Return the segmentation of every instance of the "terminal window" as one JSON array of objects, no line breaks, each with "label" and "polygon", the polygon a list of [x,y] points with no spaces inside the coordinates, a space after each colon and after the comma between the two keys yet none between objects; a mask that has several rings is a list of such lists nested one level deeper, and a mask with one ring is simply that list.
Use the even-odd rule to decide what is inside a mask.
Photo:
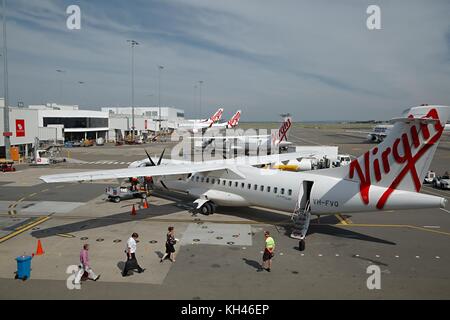
[{"label": "terminal window", "polygon": [[49,125],[64,125],[64,128],[106,128],[109,126],[109,122],[108,118],[77,118],[73,117],[69,118],[61,117],[45,117],[43,120],[44,127],[47,127]]}]

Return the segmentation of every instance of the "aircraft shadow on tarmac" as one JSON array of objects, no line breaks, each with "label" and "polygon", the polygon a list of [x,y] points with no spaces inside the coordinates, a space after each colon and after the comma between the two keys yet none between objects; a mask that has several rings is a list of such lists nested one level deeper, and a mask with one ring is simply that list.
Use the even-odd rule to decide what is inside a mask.
[{"label": "aircraft shadow on tarmac", "polygon": [[[172,213],[180,212],[179,204],[190,208],[188,201],[179,201],[181,202],[167,204],[159,206],[152,206],[150,202],[150,209],[144,209],[138,210],[137,216],[131,216],[129,211],[124,212],[108,216],[95,218],[40,230],[33,231],[31,235],[36,238],[43,238],[55,236],[61,234],[80,232],[87,230],[105,227],[133,221],[145,220],[145,219],[168,215]],[[286,237],[290,235],[293,229],[293,225],[288,215],[251,207],[224,207],[218,209],[217,213],[251,220],[259,223],[270,224],[274,224],[284,227]],[[315,233],[329,235],[344,238],[385,244],[396,245],[396,243],[338,227],[334,226],[337,221],[336,217],[332,215],[328,215],[320,218],[320,222],[318,219],[312,219],[307,236]],[[158,194],[158,197],[165,198],[164,194]]]},{"label": "aircraft shadow on tarmac", "polygon": [[78,232],[125,223],[132,221],[138,221],[156,217],[168,215],[173,213],[180,212],[180,208],[173,204],[166,204],[158,206],[152,206],[150,202],[150,209],[139,209],[136,216],[131,216],[130,210],[120,213],[108,216],[100,217],[63,225],[40,230],[33,231],[31,235],[36,238],[43,238],[55,236],[59,234],[64,234]]},{"label": "aircraft shadow on tarmac", "polygon": [[[327,215],[320,218],[311,219],[311,223],[308,231],[307,236],[315,233],[329,235],[343,238],[393,245],[397,243],[386,240],[370,236],[339,227],[335,226],[338,221],[334,215]],[[284,227],[286,236],[290,236],[293,230],[293,224],[292,224],[289,216],[279,213],[271,212],[256,208],[220,208],[220,213],[253,220],[262,223],[274,223]]]}]

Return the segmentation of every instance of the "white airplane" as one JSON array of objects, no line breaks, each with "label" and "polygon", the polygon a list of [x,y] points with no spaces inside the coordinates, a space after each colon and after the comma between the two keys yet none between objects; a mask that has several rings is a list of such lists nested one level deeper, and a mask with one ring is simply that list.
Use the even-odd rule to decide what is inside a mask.
[{"label": "white airplane", "polygon": [[382,125],[378,125],[373,128],[372,132],[368,133],[367,137],[369,141],[378,143],[383,141],[384,139],[389,133],[393,126],[392,124],[384,124]]},{"label": "white airplane", "polygon": [[224,110],[221,108],[216,111],[216,112],[211,118],[204,120],[197,121],[193,121],[181,123],[178,125],[178,129],[181,130],[185,130],[191,133],[196,133],[203,132],[210,128],[215,124],[221,120]]},{"label": "white airplane", "polygon": [[304,250],[306,237],[311,215],[320,215],[357,212],[375,212],[385,210],[441,208],[446,205],[447,199],[441,197],[420,193],[421,186],[436,150],[450,112],[450,108],[445,106],[421,106],[406,110],[402,117],[395,120],[395,124],[387,138],[381,143],[351,162],[349,166],[300,173],[256,168],[252,165],[297,159],[299,154],[270,155],[263,157],[243,157],[227,160],[185,164],[168,164],[158,166],[72,173],[43,176],[39,178],[48,183],[84,181],[150,176],[154,179],[155,187],[168,190],[181,191],[195,199],[196,208],[205,214],[214,213],[216,206],[256,206],[291,213],[299,232],[294,232],[292,236],[300,239],[300,249]]},{"label": "white airplane", "polygon": [[258,152],[261,150],[272,152],[291,145],[291,142],[288,142],[288,138],[289,132],[292,126],[292,117],[286,117],[283,121],[278,131],[270,135],[232,135],[220,134],[213,136],[203,136],[198,138],[194,137],[194,140],[202,142],[197,146],[203,150],[209,146],[213,147],[217,150],[230,152],[228,151],[241,150]]},{"label": "white airplane", "polygon": [[[374,127],[373,131],[368,134],[368,140],[372,142],[376,142],[377,143],[382,142],[392,129],[395,126],[392,124],[385,124],[383,125],[378,125]],[[449,133],[450,131],[450,124],[446,124],[444,128],[444,133]]]}]

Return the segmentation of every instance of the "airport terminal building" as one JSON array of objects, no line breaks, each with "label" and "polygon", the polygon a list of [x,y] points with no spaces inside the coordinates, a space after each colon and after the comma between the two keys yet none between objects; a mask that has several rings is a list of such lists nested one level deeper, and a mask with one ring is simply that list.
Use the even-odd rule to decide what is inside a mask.
[{"label": "airport terminal building", "polygon": [[[86,110],[80,110],[78,105],[61,105],[53,103],[38,105],[31,105],[27,107],[10,107],[9,123],[11,136],[11,146],[19,148],[20,155],[25,158],[30,155],[36,139],[58,143],[63,143],[67,141],[79,141],[87,139],[91,140],[99,138],[103,138],[107,141],[115,142],[131,133],[132,127],[132,112],[130,107],[120,108],[104,108],[100,111]],[[135,134],[146,136],[159,130],[159,107],[135,107]],[[184,111],[179,109],[164,107],[161,111],[161,129],[166,130],[171,130],[177,127],[178,123],[184,120]],[[3,106],[5,101],[0,98],[0,159],[5,157]]]},{"label": "airport terminal building", "polygon": [[[184,121],[184,111],[179,109],[168,107],[161,107],[161,117],[159,114],[159,107],[135,107],[134,126],[136,135],[143,135],[145,136],[159,131],[159,120],[161,120],[161,130],[168,131],[174,130],[178,127],[178,123]],[[113,142],[118,140],[122,137],[128,136],[132,131],[133,124],[131,107],[103,107],[101,110],[109,115],[110,124],[109,127],[108,140]]]},{"label": "airport terminal building", "polygon": [[78,106],[50,104],[46,105],[30,105],[29,110],[38,110],[38,127],[52,127],[57,126],[62,128],[64,133],[64,141],[78,141],[86,139],[96,139],[101,137],[106,139],[109,128],[109,118],[107,113],[99,111],[83,110],[79,110]]}]

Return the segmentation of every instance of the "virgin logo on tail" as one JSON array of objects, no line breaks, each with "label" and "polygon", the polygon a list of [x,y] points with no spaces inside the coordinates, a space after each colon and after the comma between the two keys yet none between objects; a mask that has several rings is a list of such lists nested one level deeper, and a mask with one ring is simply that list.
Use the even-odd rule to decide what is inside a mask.
[{"label": "virgin logo on tail", "polygon": [[218,122],[222,117],[223,113],[223,109],[219,109],[210,119],[211,122],[214,123]]},{"label": "virgin logo on tail", "polygon": [[292,121],[291,118],[287,118],[279,130],[279,141],[287,140],[287,134],[292,125]]},{"label": "virgin logo on tail", "polygon": [[273,135],[272,139],[274,144],[282,141],[285,140],[287,141],[287,134],[292,125],[292,119],[290,118],[286,118],[278,132],[278,135],[276,134]]},{"label": "virgin logo on tail", "polygon": [[241,113],[241,111],[238,111],[232,118],[228,123],[228,124],[230,128],[233,128],[238,125],[240,119]]},{"label": "virgin logo on tail", "polygon": [[[349,167],[349,178],[352,179],[356,173],[360,182],[360,194],[363,202],[367,205],[369,204],[369,191],[372,184],[371,176],[372,171],[377,182],[381,181],[383,174],[386,175],[391,171],[391,164],[388,156],[392,154],[395,163],[400,164],[405,164],[403,168],[394,179],[390,185],[377,202],[377,208],[382,209],[386,203],[389,197],[397,188],[409,172],[413,180],[416,191],[419,192],[421,187],[421,182],[415,166],[421,157],[438,141],[442,134],[444,128],[438,120],[434,125],[435,133],[432,137],[427,124],[413,125],[410,130],[410,134],[412,141],[412,145],[408,133],[403,133],[401,137],[396,139],[392,146],[387,147],[381,151],[376,147],[364,154],[364,158],[363,169],[357,159],[353,160]],[[431,109],[424,118],[430,119],[439,120],[439,116],[436,109]],[[371,156],[376,156],[381,154],[381,163],[383,171],[381,169],[380,162],[378,158],[371,159]],[[423,145],[420,149],[421,144],[419,136],[419,131],[424,141]],[[403,154],[398,153],[400,144],[403,148]],[[412,151],[416,151],[414,155]],[[408,117],[413,119],[413,116]]]}]

